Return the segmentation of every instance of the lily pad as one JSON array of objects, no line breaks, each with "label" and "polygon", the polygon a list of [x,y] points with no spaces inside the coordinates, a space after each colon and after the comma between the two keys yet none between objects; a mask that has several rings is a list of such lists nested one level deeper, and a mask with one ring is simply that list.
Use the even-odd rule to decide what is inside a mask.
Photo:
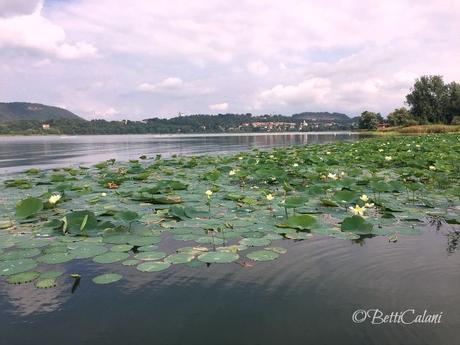
[{"label": "lily pad", "polygon": [[191,254],[180,253],[176,253],[170,255],[165,258],[165,261],[170,263],[173,264],[183,264],[189,262],[193,260],[195,256]]},{"label": "lily pad", "polygon": [[35,260],[26,258],[27,259],[18,259],[14,260],[0,261],[0,276],[6,276],[24,272],[29,271],[33,269],[37,266],[37,262]]},{"label": "lily pad", "polygon": [[255,261],[271,261],[276,259],[279,258],[279,254],[273,251],[269,250],[258,250],[260,251],[255,251],[248,254],[247,255],[248,258]]},{"label": "lily pad", "polygon": [[203,262],[210,263],[227,263],[235,261],[239,259],[239,255],[234,253],[218,251],[219,252],[210,252],[202,254],[198,256],[198,260]]},{"label": "lily pad", "polygon": [[114,273],[105,273],[107,274],[102,274],[95,277],[91,280],[96,284],[109,284],[118,281],[122,279],[122,275]]},{"label": "lily pad", "polygon": [[119,252],[107,252],[105,253],[100,255],[94,256],[93,261],[97,263],[106,264],[113,263],[118,261],[125,260],[129,257],[129,253]]},{"label": "lily pad", "polygon": [[52,253],[50,254],[46,254],[37,258],[37,261],[47,264],[59,264],[67,262],[72,260],[75,259],[75,255],[72,253]]},{"label": "lily pad", "polygon": [[164,270],[170,267],[171,264],[167,262],[146,262],[139,264],[137,267],[138,270],[142,272],[155,272]]},{"label": "lily pad", "polygon": [[47,278],[43,279],[40,279],[35,282],[35,287],[41,289],[53,288],[54,287],[57,285],[56,279],[54,278]]},{"label": "lily pad", "polygon": [[149,252],[142,252],[138,254],[137,253],[134,257],[139,260],[149,261],[153,261],[161,259],[165,257],[166,255],[166,253],[158,251],[159,252],[153,251]]},{"label": "lily pad", "polygon": [[40,274],[41,273],[33,271],[29,271],[27,272],[23,272],[8,276],[7,281],[10,284],[22,284],[31,282],[37,278]]}]

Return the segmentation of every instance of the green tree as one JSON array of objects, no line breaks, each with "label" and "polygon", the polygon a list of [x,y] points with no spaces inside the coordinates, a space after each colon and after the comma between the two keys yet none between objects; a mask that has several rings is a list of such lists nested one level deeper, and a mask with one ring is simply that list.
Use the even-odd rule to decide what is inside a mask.
[{"label": "green tree", "polygon": [[448,123],[447,113],[447,109],[449,101],[448,89],[443,80],[442,76],[436,75],[429,76],[423,76],[417,79],[410,93],[406,97],[406,101],[410,107],[410,111],[415,118],[421,123]]},{"label": "green tree", "polygon": [[364,111],[361,115],[359,119],[359,123],[358,125],[360,129],[367,129],[372,130],[377,128],[379,124],[383,123],[383,119],[380,113],[376,113],[367,111]]},{"label": "green tree", "polygon": [[392,126],[400,126],[417,124],[417,122],[407,108],[403,107],[396,109],[387,116],[388,123]]},{"label": "green tree", "polygon": [[447,85],[447,94],[448,100],[446,112],[446,123],[450,123],[454,124],[454,117],[460,117],[460,84],[456,82],[452,82]]}]

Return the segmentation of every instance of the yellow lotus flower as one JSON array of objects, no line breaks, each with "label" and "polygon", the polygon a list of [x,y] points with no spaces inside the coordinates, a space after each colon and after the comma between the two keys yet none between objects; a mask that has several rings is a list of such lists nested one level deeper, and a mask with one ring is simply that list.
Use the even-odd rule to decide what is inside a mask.
[{"label": "yellow lotus flower", "polygon": [[367,208],[373,208],[374,207],[374,203],[367,203],[366,201],[365,206]]},{"label": "yellow lotus flower", "polygon": [[360,196],[360,200],[363,200],[361,201],[367,202],[369,199],[367,195],[364,194]]},{"label": "yellow lotus flower", "polygon": [[430,165],[429,168],[429,170],[434,171],[436,170],[436,167],[432,165]]},{"label": "yellow lotus flower", "polygon": [[300,165],[298,163],[294,163],[293,166],[294,167],[298,167]]},{"label": "yellow lotus flower", "polygon": [[365,207],[361,207],[358,205],[357,205],[354,207],[350,206],[349,209],[354,215],[356,215],[363,216],[364,214],[365,209],[366,209]]},{"label": "yellow lotus flower", "polygon": [[266,194],[266,198],[269,202],[270,201],[274,199],[274,197],[271,193],[267,195]]},{"label": "yellow lotus flower", "polygon": [[229,176],[232,176],[236,174],[236,170],[232,170],[229,172]]},{"label": "yellow lotus flower", "polygon": [[53,194],[49,199],[48,201],[51,205],[55,205],[61,198],[61,195],[59,194]]},{"label": "yellow lotus flower", "polygon": [[392,159],[392,157],[390,156],[385,156],[385,160],[387,161],[391,161]]},{"label": "yellow lotus flower", "polygon": [[207,190],[205,193],[209,199],[210,197],[211,199],[211,197],[213,193],[211,190]]},{"label": "yellow lotus flower", "polygon": [[106,197],[107,195],[108,194],[104,192],[102,193],[101,194],[102,197]]}]

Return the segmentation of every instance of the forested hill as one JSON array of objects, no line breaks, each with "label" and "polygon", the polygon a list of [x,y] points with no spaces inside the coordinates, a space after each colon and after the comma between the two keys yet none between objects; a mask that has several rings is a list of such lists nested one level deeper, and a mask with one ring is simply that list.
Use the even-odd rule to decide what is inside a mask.
[{"label": "forested hill", "polygon": [[27,120],[36,121],[43,121],[63,119],[82,120],[82,118],[67,110],[62,108],[35,103],[18,102],[4,103],[0,103],[0,122],[21,121]]},{"label": "forested hill", "polygon": [[295,120],[302,120],[321,121],[325,121],[346,122],[350,122],[353,120],[345,114],[333,112],[334,113],[326,112],[304,112],[297,114],[293,114],[292,117]]}]

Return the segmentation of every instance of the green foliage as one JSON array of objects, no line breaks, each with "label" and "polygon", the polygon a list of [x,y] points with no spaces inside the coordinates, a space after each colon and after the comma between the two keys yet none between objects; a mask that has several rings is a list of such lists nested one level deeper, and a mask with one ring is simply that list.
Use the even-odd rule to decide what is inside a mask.
[{"label": "green foliage", "polygon": [[400,126],[415,125],[418,123],[417,121],[412,115],[409,111],[409,110],[404,107],[399,108],[395,110],[389,114],[388,115],[387,119],[390,126]]},{"label": "green foliage", "polygon": [[378,125],[382,123],[383,123],[383,119],[380,113],[376,113],[368,111],[364,111],[360,116],[358,125],[360,129],[364,129],[371,130],[377,129]]},{"label": "green foliage", "polygon": [[22,200],[17,204],[16,209],[16,216],[19,218],[28,218],[35,215],[43,209],[43,203],[40,199],[33,197],[29,197],[27,198]]},{"label": "green foliage", "polygon": [[428,76],[423,76],[416,80],[411,92],[406,96],[406,100],[409,105],[412,115],[421,123],[438,123],[451,124],[453,117],[460,114],[460,84],[453,82],[449,84],[445,84],[442,76],[436,75],[430,75]]}]

